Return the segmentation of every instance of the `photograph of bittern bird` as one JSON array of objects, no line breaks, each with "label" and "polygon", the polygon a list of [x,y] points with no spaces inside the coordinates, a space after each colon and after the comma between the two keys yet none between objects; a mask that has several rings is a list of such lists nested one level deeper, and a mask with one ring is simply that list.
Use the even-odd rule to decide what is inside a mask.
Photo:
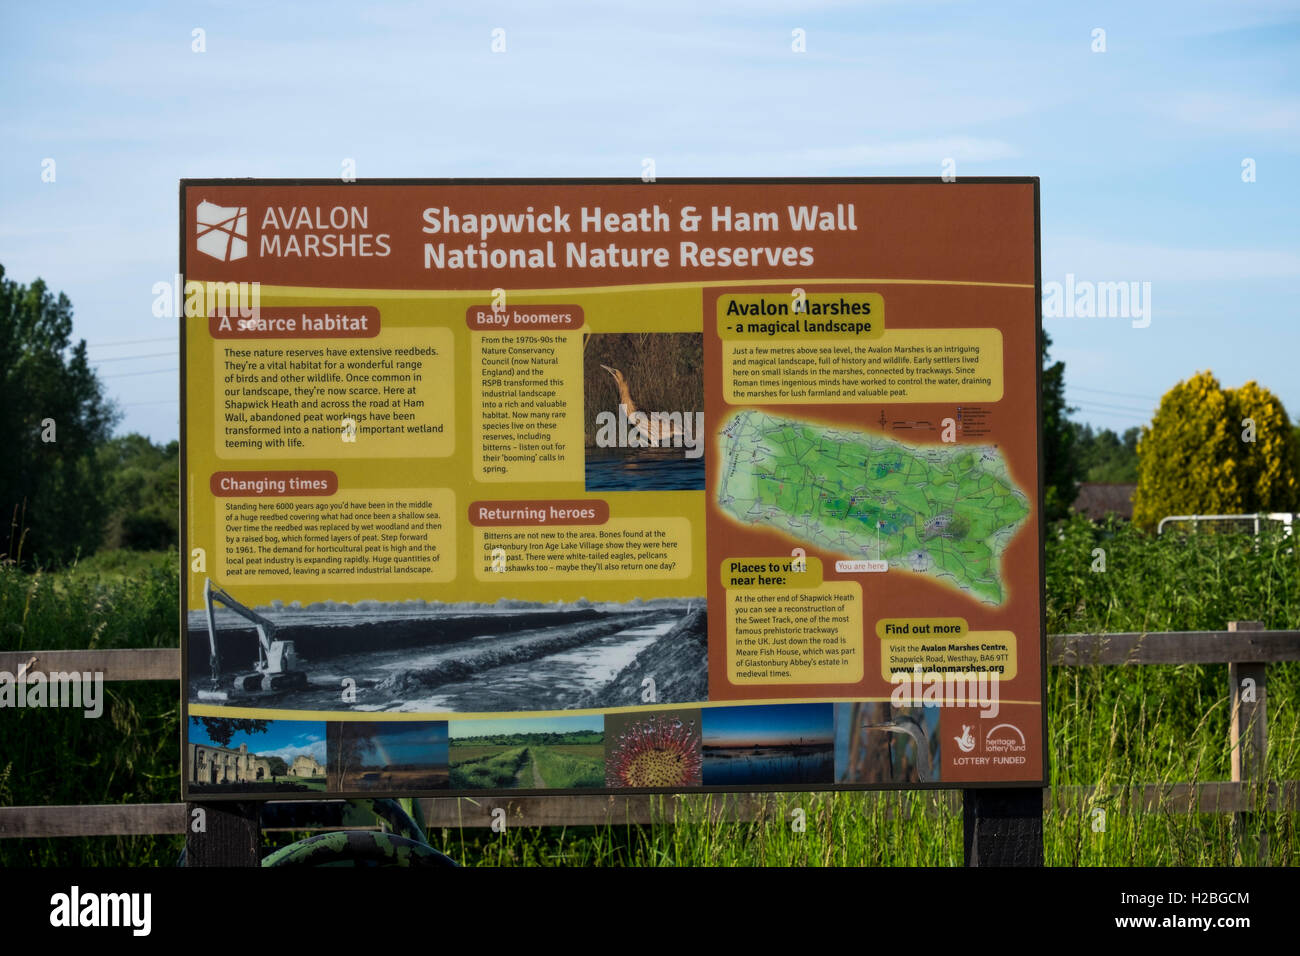
[{"label": "photograph of bittern bird", "polygon": [[703,337],[702,333],[652,332],[589,333],[583,339],[585,480],[587,490],[645,491],[650,490],[702,490],[705,486],[705,462],[706,440],[703,379]]},{"label": "photograph of bittern bird", "polygon": [[625,376],[621,370],[601,363],[601,368],[608,372],[613,378],[624,414],[632,425],[643,435],[649,445],[653,447],[676,445],[680,447],[685,436],[683,425],[680,420],[676,422],[663,416],[647,412],[639,417],[636,413],[641,410],[634,402]]}]

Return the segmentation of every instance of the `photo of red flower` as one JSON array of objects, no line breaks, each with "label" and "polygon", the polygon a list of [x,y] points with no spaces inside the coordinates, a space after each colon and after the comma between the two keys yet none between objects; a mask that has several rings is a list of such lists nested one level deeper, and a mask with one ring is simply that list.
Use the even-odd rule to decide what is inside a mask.
[{"label": "photo of red flower", "polygon": [[606,784],[611,787],[646,788],[668,788],[701,784],[702,775],[702,756],[699,711],[652,714],[608,715],[606,719]]}]

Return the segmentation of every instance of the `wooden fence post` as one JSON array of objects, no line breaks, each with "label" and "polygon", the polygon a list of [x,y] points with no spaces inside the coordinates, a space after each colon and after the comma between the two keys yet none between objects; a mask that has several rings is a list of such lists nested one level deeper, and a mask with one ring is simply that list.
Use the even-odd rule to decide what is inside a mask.
[{"label": "wooden fence post", "polygon": [[[1258,662],[1231,662],[1229,668],[1231,713],[1230,718],[1231,781],[1241,784],[1243,793],[1251,793],[1257,810],[1263,809],[1258,805],[1265,797],[1267,744],[1266,664]],[[1239,812],[1234,815],[1234,830],[1237,838],[1239,856],[1244,860],[1252,856],[1261,863],[1267,863],[1269,855],[1268,834],[1262,827],[1265,817],[1255,812]],[[1263,631],[1265,623],[1258,621],[1228,621],[1229,632]],[[1258,833],[1258,841],[1254,841],[1253,833]]]},{"label": "wooden fence post", "polygon": [[[186,866],[244,867],[260,865],[260,812],[261,804],[256,802],[186,803]],[[201,829],[196,831],[196,811],[201,811]]]},{"label": "wooden fence post", "polygon": [[963,791],[964,866],[1007,866],[1040,867],[1044,866],[1043,820],[1044,791],[1040,788],[1009,788],[1005,789],[967,789]]}]

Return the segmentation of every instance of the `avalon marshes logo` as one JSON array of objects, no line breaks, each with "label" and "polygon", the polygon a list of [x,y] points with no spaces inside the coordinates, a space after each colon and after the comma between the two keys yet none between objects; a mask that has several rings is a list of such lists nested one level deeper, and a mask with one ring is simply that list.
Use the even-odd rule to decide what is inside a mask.
[{"label": "avalon marshes logo", "polygon": [[246,206],[225,207],[206,201],[200,201],[196,211],[197,247],[199,251],[213,258],[227,262],[245,258],[247,254],[248,219]]}]

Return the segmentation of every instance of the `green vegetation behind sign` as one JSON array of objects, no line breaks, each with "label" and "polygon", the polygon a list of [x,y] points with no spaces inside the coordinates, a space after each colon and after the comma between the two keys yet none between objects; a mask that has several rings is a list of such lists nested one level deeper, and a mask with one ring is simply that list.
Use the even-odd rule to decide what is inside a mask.
[{"label": "green vegetation behind sign", "polygon": [[1134,522],[1150,530],[1165,516],[1184,514],[1237,514],[1261,512],[1293,512],[1300,508],[1298,493],[1296,435],[1281,403],[1272,393],[1251,381],[1237,389],[1224,389],[1212,373],[1207,370],[1177,384],[1165,394],[1149,428],[1144,428],[1137,447],[1139,455],[1138,486],[1134,495]]}]

